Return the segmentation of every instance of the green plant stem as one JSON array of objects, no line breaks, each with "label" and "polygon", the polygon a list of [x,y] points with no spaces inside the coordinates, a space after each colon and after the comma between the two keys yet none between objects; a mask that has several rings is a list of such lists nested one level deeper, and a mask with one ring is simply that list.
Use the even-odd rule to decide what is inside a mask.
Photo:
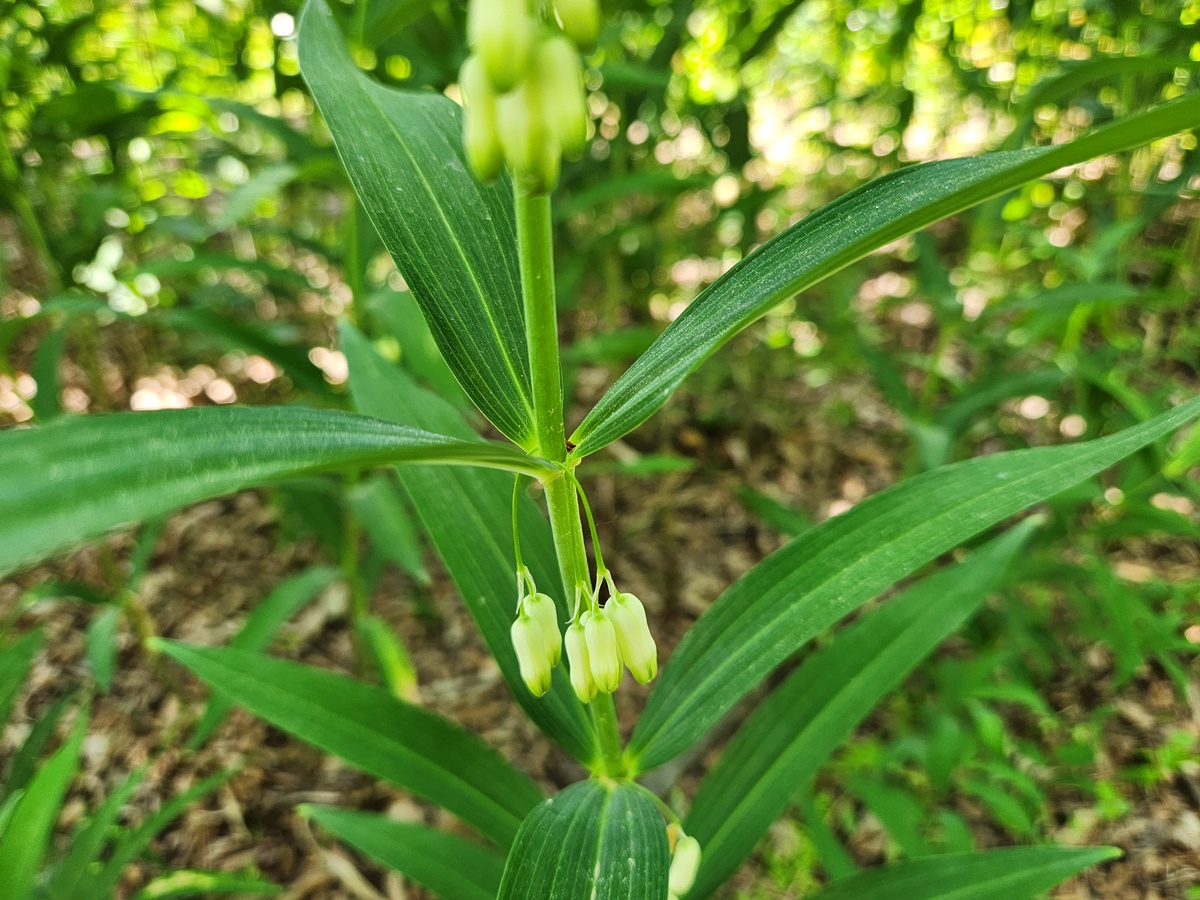
[{"label": "green plant stem", "polygon": [[[344,539],[339,565],[349,592],[349,610],[355,653],[357,674],[364,675],[369,671],[372,656],[363,629],[363,624],[369,612],[369,600],[361,572],[361,552],[362,530],[361,521],[347,503],[344,508]],[[348,490],[357,480],[357,476],[347,479],[346,486]]]},{"label": "green plant stem", "polygon": [[550,516],[550,521],[562,579],[567,598],[572,599],[576,586],[583,586],[585,590],[590,590],[589,571],[574,483],[564,474],[545,483],[546,498]]},{"label": "green plant stem", "polygon": [[535,424],[539,456],[555,462],[562,462],[566,457],[561,374],[559,356],[552,244],[552,227],[549,194],[530,194],[516,187],[515,204],[520,272],[523,293],[527,343],[530,360]]},{"label": "green plant stem", "polygon": [[[566,460],[566,450],[554,280],[551,208],[549,194],[530,194],[516,187],[514,195],[519,260],[531,374],[535,424],[539,456],[558,464]],[[562,580],[568,600],[579,585],[590,591],[589,570],[574,480],[565,473],[545,481],[546,497]],[[599,773],[617,778],[625,773],[624,757],[612,697],[601,693],[590,703],[600,754],[593,768]]]},{"label": "green plant stem", "polygon": [[596,766],[602,774],[612,777],[622,777],[628,773],[618,726],[614,701],[611,694],[600,692],[593,699],[590,705],[599,740],[601,757]]}]

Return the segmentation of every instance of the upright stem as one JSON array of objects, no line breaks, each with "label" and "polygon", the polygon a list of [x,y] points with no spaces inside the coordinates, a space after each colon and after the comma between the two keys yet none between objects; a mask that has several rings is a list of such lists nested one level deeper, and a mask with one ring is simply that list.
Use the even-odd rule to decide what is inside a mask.
[{"label": "upright stem", "polygon": [[535,425],[539,456],[560,463],[566,456],[561,375],[559,356],[552,244],[552,229],[549,194],[530,194],[517,187],[515,191],[515,201],[520,271],[523,291],[527,341],[531,368]]},{"label": "upright stem", "polygon": [[601,755],[600,766],[602,773],[616,778],[626,775],[628,771],[621,742],[613,696],[599,691],[590,704],[599,739]]},{"label": "upright stem", "polygon": [[[552,245],[551,208],[549,194],[529,194],[518,187],[514,190],[519,259],[533,395],[534,420],[539,456],[560,464],[566,457],[562,386],[560,370]],[[573,597],[576,586],[583,585],[590,590],[589,571],[576,491],[573,482],[564,473],[545,482],[546,497],[562,580],[568,598]],[[600,694],[590,703],[601,756],[594,765],[605,775],[620,776],[625,769],[615,710],[611,695]]]}]

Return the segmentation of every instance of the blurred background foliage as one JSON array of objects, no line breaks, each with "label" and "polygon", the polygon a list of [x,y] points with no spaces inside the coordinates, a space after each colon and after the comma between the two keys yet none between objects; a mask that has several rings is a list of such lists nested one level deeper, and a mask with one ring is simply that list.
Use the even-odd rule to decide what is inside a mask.
[{"label": "blurred background foliage", "polygon": [[[413,374],[465,409],[466,403],[354,197],[299,73],[294,32],[300,4],[286,0],[13,0],[0,16],[0,425],[16,425],[66,414],[240,402],[347,405],[335,323],[348,316]],[[609,0],[605,30],[587,72],[595,136],[587,157],[566,167],[556,201],[566,372],[580,412],[706,285],[765,239],[862,182],[913,162],[1070,139],[1090,127],[1196,88],[1200,77],[1200,0]],[[1123,427],[1196,392],[1200,339],[1200,159],[1195,132],[1064,171],[888,247],[773,311],[691,380],[669,410],[594,466],[599,477],[665,474],[668,488],[700,472],[737,470],[745,454],[767,456],[795,430],[822,430],[834,444],[852,445],[864,428],[886,452],[873,477],[835,480],[802,471],[738,488],[744,506],[770,533],[788,537],[899,477],[986,451],[1084,439]],[[752,896],[781,896],[855,864],[844,845],[869,812],[891,857],[1088,832],[1089,822],[1122,820],[1151,785],[1177,783],[1200,805],[1196,712],[1121,765],[1108,758],[1102,734],[1121,710],[1120,691],[1137,681],[1165,681],[1178,702],[1196,709],[1200,609],[1199,429],[1177,446],[1164,446],[1048,505],[1050,524],[1005,598],[976,618],[951,650],[924,667],[796,802],[796,827],[783,822],[763,852]],[[365,605],[380,571],[395,563],[421,591],[430,581],[404,500],[388,477],[357,483],[318,478],[274,491],[287,535],[315,534],[350,582],[360,629],[385,642]],[[464,53],[465,4],[440,0],[360,0],[337,9],[359,65],[388,85],[450,93]],[[402,647],[384,647],[394,686],[411,692]],[[1101,670],[1109,687],[1087,700],[1070,693]],[[102,593],[128,599],[133,591],[116,572]],[[964,819],[963,807],[981,809],[990,832]],[[112,670],[102,633],[93,663]],[[1076,799],[1065,814],[1052,795],[1066,790]],[[732,435],[742,454],[712,450]]]}]

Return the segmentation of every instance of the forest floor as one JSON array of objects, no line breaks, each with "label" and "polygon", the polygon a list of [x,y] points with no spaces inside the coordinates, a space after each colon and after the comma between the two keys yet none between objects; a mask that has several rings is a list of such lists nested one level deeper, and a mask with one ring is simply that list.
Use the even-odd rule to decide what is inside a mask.
[{"label": "forest floor", "polygon": [[[138,648],[137,637],[125,629],[113,689],[96,699],[82,766],[60,832],[101,801],[133,768],[149,762],[151,773],[131,804],[127,820],[135,823],[170,797],[227,766],[240,769],[224,787],[183,814],[154,844],[154,853],[165,867],[240,870],[253,867],[287,887],[287,898],[424,898],[426,894],[320,835],[294,809],[300,803],[338,804],[464,831],[452,818],[347,767],[239,710],[197,753],[180,749],[205,696],[204,688],[183,670]],[[660,446],[696,460],[696,469],[647,480],[600,475],[589,482],[608,561],[622,584],[646,600],[664,663],[682,634],[724,587],[783,542],[737,501],[739,487],[755,487],[806,512],[815,522],[895,481],[895,436],[884,405],[857,402],[858,420],[846,429],[811,420],[764,441],[710,433],[688,424],[682,403],[656,431]],[[188,508],[168,520],[138,596],[158,635],[208,646],[228,642],[250,610],[283,579],[323,559],[315,541],[282,539],[278,511],[265,492],[252,492]],[[550,791],[581,777],[582,771],[524,720],[448,579],[434,566],[435,580],[427,598],[437,617],[419,614],[412,583],[391,570],[371,598],[371,610],[397,629],[417,671],[420,701],[481,735]],[[1126,851],[1123,859],[1093,869],[1056,890],[1058,898],[1187,898],[1200,882],[1200,766],[1140,790],[1123,816],[1108,821],[1070,787],[1048,787],[1051,806],[1043,822],[1047,838],[1074,844],[1114,844]],[[1200,675],[1194,665],[1186,699],[1163,672],[1147,667],[1121,691],[1114,690],[1104,647],[1077,646],[1090,677],[1063,671],[1046,698],[1062,717],[1082,720],[1099,705],[1113,704],[1120,714],[1108,720],[1097,758],[1115,770],[1180,730],[1200,736]],[[83,635],[94,609],[78,602],[46,599],[21,614],[16,630],[43,629],[47,640],[13,720],[28,725],[71,687],[90,682]],[[285,627],[273,652],[314,665],[351,673],[356,665],[344,588],[334,584]],[[12,612],[26,588],[51,577],[104,584],[106,552],[93,547],[0,584],[0,613]],[[763,854],[786,853],[794,831],[774,829],[722,897],[799,897],[796,887],[780,884],[762,861]],[[878,821],[865,811],[844,841],[861,865],[884,862],[889,842]],[[958,807],[981,848],[1013,843],[968,797]],[[1137,558],[1134,551],[1123,562],[1130,573],[1187,565],[1195,578],[1195,555]],[[720,737],[684,763],[681,780],[684,797],[719,750]],[[627,730],[647,691],[628,681],[616,697]],[[128,870],[122,896],[130,896],[156,869],[142,862]],[[105,546],[119,565],[129,556],[133,538],[117,534]],[[0,758],[12,750],[21,728],[11,729]]]}]

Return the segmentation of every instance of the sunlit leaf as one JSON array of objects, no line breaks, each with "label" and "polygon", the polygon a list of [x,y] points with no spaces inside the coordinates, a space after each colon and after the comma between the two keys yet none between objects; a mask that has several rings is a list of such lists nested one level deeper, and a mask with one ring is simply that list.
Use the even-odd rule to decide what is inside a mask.
[{"label": "sunlit leaf", "polygon": [[749,255],[707,288],[615,383],[571,436],[577,458],[594,452],[640,425],[665,403],[682,381],[727,341],[773,307],[882,246],[977,203],[1061,168],[1132,147],[1193,127],[1200,121],[1200,92],[1193,93],[1120,121],[1066,144],[927,163],[904,168],[870,182],[814,212]]},{"label": "sunlit leaf", "polygon": [[234,894],[252,896],[273,896],[285,892],[281,886],[252,876],[220,872],[210,872],[191,870],[179,870],[162,875],[149,882],[134,896],[134,900],[164,900],[183,897],[210,897]]}]

